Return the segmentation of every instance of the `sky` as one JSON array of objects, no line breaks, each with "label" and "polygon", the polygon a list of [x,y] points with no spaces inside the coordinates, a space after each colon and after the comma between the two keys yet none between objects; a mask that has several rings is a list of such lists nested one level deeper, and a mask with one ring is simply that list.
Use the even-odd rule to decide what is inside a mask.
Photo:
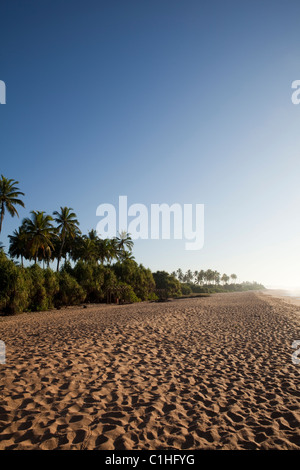
[{"label": "sky", "polygon": [[42,210],[49,214],[63,206],[72,207],[76,213],[83,233],[96,228],[99,221],[96,211],[100,204],[113,204],[118,211],[119,196],[127,196],[128,205],[140,203],[150,208],[151,204],[204,204],[204,246],[198,250],[185,250],[185,240],[135,240],[134,253],[136,261],[153,270],[188,270],[213,269],[226,274],[236,273],[239,281],[256,281],[272,287],[300,286],[300,194],[299,187],[300,165],[300,106],[292,102],[292,81],[300,80],[299,25],[300,4],[298,0],[223,1],[177,0],[97,0],[7,0],[0,3],[0,79],[6,83],[6,104],[0,106],[0,173],[19,182],[19,189],[25,193],[25,208],[19,209],[19,218],[6,215],[1,236],[2,243],[8,248],[8,237],[33,210]]}]

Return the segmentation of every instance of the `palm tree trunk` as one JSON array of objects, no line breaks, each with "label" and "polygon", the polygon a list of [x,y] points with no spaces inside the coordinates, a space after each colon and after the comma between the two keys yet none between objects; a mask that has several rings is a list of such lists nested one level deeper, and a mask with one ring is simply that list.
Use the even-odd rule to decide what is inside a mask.
[{"label": "palm tree trunk", "polygon": [[4,205],[2,202],[1,207],[1,211],[0,226],[0,232],[1,234],[3,220],[4,216]]},{"label": "palm tree trunk", "polygon": [[59,264],[62,256],[62,252],[65,240],[65,233],[64,233],[62,238],[62,242],[61,244],[59,253],[58,257],[57,266],[57,273],[59,270]]}]

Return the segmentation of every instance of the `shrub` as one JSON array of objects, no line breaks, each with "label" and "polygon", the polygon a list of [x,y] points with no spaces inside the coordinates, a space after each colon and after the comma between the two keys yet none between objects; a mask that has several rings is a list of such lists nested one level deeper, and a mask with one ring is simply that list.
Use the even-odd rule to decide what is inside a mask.
[{"label": "shrub", "polygon": [[155,281],[156,287],[156,292],[162,297],[162,301],[166,296],[166,298],[173,297],[179,297],[182,293],[180,283],[173,275],[171,275],[164,271],[158,271],[152,275]]},{"label": "shrub", "polygon": [[119,282],[125,283],[131,286],[137,297],[141,300],[148,300],[152,296],[155,289],[155,282],[152,274],[150,270],[145,268],[142,264],[138,265],[134,260],[129,259],[122,262],[118,262],[114,264],[112,268]]},{"label": "shrub", "polygon": [[47,309],[49,309],[54,308],[54,300],[56,295],[59,291],[59,275],[55,272],[54,272],[50,269],[46,269],[44,272],[44,286],[46,291],[47,301]]},{"label": "shrub", "polygon": [[45,283],[44,272],[41,267],[36,264],[26,269],[31,281],[30,285],[29,300],[29,305],[28,310],[32,311],[48,310],[48,305],[47,292],[45,287]]},{"label": "shrub", "polygon": [[116,294],[121,301],[126,302],[134,303],[135,302],[140,302],[141,300],[142,299],[138,298],[133,289],[132,286],[129,285],[123,282],[120,282],[117,287],[117,294]]},{"label": "shrub", "polygon": [[192,293],[193,292],[191,286],[188,284],[181,284],[181,290],[183,295],[188,295]]},{"label": "shrub", "polygon": [[105,267],[97,265],[93,265],[79,261],[76,265],[73,270],[73,274],[75,278],[85,292],[86,296],[85,301],[92,302],[99,302],[103,300],[104,296],[104,273]]},{"label": "shrub", "polygon": [[0,252],[0,310],[6,314],[13,314],[21,312],[28,308],[30,279],[28,277],[24,269],[15,265],[13,261],[9,260],[3,252]]},{"label": "shrub", "polygon": [[59,291],[56,293],[54,303],[55,306],[58,307],[65,305],[75,305],[79,304],[85,300],[86,295],[83,289],[73,277],[65,271],[59,272]]},{"label": "shrub", "polygon": [[151,301],[155,301],[159,300],[159,298],[155,292],[151,292],[148,296],[148,299],[147,300]]}]

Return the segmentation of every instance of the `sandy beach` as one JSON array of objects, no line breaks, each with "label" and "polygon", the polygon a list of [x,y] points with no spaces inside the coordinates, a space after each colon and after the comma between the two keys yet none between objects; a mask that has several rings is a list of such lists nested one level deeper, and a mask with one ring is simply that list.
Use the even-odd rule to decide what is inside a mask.
[{"label": "sandy beach", "polygon": [[300,306],[300,299],[298,295],[297,296],[295,295],[291,296],[289,291],[285,290],[275,289],[267,289],[261,292],[265,295],[270,296],[282,299],[284,302],[295,305]]},{"label": "sandy beach", "polygon": [[128,449],[133,450],[146,449],[300,449],[299,375],[300,365],[292,361],[292,343],[300,338],[300,307],[258,292],[215,294],[206,298],[183,299],[160,303],[147,302],[128,305],[95,305],[19,315],[0,318],[0,338],[6,344],[6,364],[0,365],[0,449]]}]

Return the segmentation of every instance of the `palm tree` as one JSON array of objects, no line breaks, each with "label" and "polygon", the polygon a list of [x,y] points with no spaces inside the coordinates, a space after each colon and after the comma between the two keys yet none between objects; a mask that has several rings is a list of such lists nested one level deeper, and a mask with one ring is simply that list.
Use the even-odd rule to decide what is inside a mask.
[{"label": "palm tree", "polygon": [[88,238],[93,241],[97,241],[99,238],[96,230],[94,229],[93,229],[89,231],[88,234]]},{"label": "palm tree", "polygon": [[10,238],[9,255],[13,258],[21,258],[21,264],[23,267],[23,257],[27,258],[29,257],[28,250],[28,238],[24,225],[21,225],[16,231],[15,229],[12,235],[8,235],[9,240]]},{"label": "palm tree", "polygon": [[31,211],[32,217],[31,219],[29,218],[24,219],[23,224],[26,234],[28,238],[28,247],[30,254],[30,258],[34,259],[37,264],[37,259],[41,260],[43,259],[49,261],[51,256],[51,252],[54,248],[53,241],[55,234],[55,229],[52,224],[53,219],[50,215],[46,215],[44,211]]},{"label": "palm tree", "polygon": [[18,196],[24,196],[24,192],[23,194],[16,185],[20,183],[12,179],[8,179],[1,175],[0,182],[0,233],[1,233],[3,221],[6,209],[13,218],[15,215],[19,216],[19,215],[15,206],[18,205],[25,207],[24,202]]},{"label": "palm tree", "polygon": [[214,271],[214,280],[215,284],[219,285],[220,283],[221,274],[217,271]]},{"label": "palm tree", "polygon": [[112,240],[106,238],[104,239],[99,238],[97,244],[97,248],[98,258],[101,264],[104,264],[105,261],[109,261],[114,258],[116,258],[116,243]]},{"label": "palm tree", "polygon": [[134,244],[130,235],[130,234],[125,231],[122,231],[119,235],[119,236],[114,238],[116,244],[118,255],[122,260],[124,253],[128,250],[130,254],[132,252],[133,244]]},{"label": "palm tree", "polygon": [[135,260],[135,259],[134,255],[130,252],[128,251],[124,251],[124,253],[122,255],[122,261],[131,260]]},{"label": "palm tree", "polygon": [[82,259],[87,262],[92,263],[96,263],[97,261],[97,247],[95,241],[91,239],[87,236],[83,236],[83,246]]},{"label": "palm tree", "polygon": [[98,249],[99,239],[95,230],[91,230],[87,235],[82,235],[76,234],[75,237],[73,246],[71,252],[73,260],[76,261],[80,259],[84,261],[89,263],[96,264],[99,258]]},{"label": "palm tree", "polygon": [[205,277],[205,272],[203,269],[199,271],[197,277],[197,283],[202,285]]},{"label": "palm tree", "polygon": [[221,281],[224,283],[222,284],[227,284],[230,278],[229,276],[224,273],[221,278]]},{"label": "palm tree", "polygon": [[206,269],[205,276],[207,283],[212,283],[212,282],[214,279],[214,271],[210,269],[208,269],[207,271]]},{"label": "palm tree", "polygon": [[64,207],[60,207],[60,212],[57,211],[53,212],[55,222],[59,225],[57,227],[58,231],[58,235],[60,240],[60,245],[59,252],[57,256],[57,271],[59,271],[59,266],[61,258],[63,253],[63,249],[65,244],[66,238],[74,239],[76,234],[81,233],[79,229],[79,223],[74,212],[72,212],[73,208]]},{"label": "palm tree", "polygon": [[82,235],[78,234],[77,233],[72,241],[72,243],[69,248],[69,254],[71,258],[74,262],[76,262],[81,259],[82,259],[82,255],[84,250],[84,240]]},{"label": "palm tree", "polygon": [[230,277],[233,281],[236,281],[237,279],[237,275],[235,274],[231,274]]}]

